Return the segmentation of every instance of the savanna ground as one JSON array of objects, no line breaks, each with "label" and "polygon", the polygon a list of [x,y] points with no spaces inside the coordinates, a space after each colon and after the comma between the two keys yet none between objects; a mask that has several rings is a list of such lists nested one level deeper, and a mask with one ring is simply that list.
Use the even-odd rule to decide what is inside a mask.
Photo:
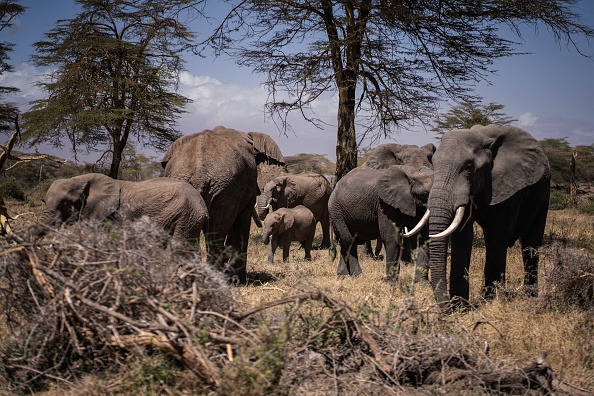
[{"label": "savanna ground", "polygon": [[[64,255],[58,257],[60,243],[40,248],[37,273],[30,255],[21,260],[16,246],[3,242],[4,270],[16,256],[23,268],[35,273],[22,275],[28,286],[19,288],[23,301],[36,294],[32,311],[40,310],[50,303],[63,308],[46,311],[59,316],[50,330],[66,334],[52,341],[60,351],[79,348],[94,353],[92,363],[72,354],[42,365],[46,353],[51,356],[50,337],[34,336],[37,323],[32,312],[12,313],[24,323],[11,324],[7,318],[15,293],[5,279],[1,289],[0,357],[13,368],[0,370],[0,394],[36,392],[47,395],[150,394],[290,394],[308,395],[345,394],[484,394],[514,392],[526,393],[526,387],[515,384],[527,375],[518,369],[532,367],[542,356],[556,383],[529,392],[545,394],[554,386],[558,394],[564,394],[559,384],[571,383],[569,394],[588,394],[594,390],[594,218],[574,210],[550,211],[539,273],[539,298],[528,298],[521,290],[523,272],[520,248],[516,246],[508,250],[507,283],[490,302],[481,298],[483,246],[479,237],[475,241],[470,272],[471,308],[444,316],[436,305],[429,284],[412,282],[413,267],[404,266],[396,283],[386,282],[384,262],[362,257],[363,274],[357,278],[337,278],[337,261],[331,261],[327,250],[313,250],[311,262],[303,260],[303,250],[294,242],[288,263],[282,263],[282,250],[277,250],[274,265],[267,263],[267,248],[260,240],[261,230],[253,226],[248,255],[248,285],[229,288],[213,279],[214,288],[201,297],[205,306],[196,310],[192,302],[190,324],[188,304],[180,296],[188,293],[187,286],[166,286],[151,294],[160,299],[157,308],[138,310],[138,321],[117,327],[121,318],[82,309],[84,304],[67,298],[59,303],[58,285],[44,268],[58,269]],[[113,345],[114,333],[137,341],[143,333],[137,327],[152,320],[172,330],[155,334],[169,336],[165,346],[155,341]],[[30,213],[12,222],[16,231],[41,212],[41,205],[8,202],[11,214]],[[139,268],[128,299],[128,290],[118,289],[117,300],[138,302],[139,289],[146,288]],[[81,293],[97,302],[109,294],[113,283],[101,280],[101,291],[94,294],[85,287]],[[184,261],[166,262],[173,256],[156,256],[160,263],[174,268]],[[144,255],[151,255],[141,241],[124,243],[132,251],[138,243]],[[101,249],[87,241],[76,246],[87,246],[86,257]],[[106,243],[113,243],[125,233],[111,230]],[[31,357],[14,364],[11,354]],[[68,275],[73,282],[90,278],[75,278],[78,267]],[[69,241],[85,235],[79,228]],[[196,363],[196,356],[204,358],[207,364]],[[152,283],[162,275],[150,273]],[[45,340],[42,346],[34,345],[37,338]],[[211,319],[197,319],[196,311]],[[135,314],[122,308],[122,316]],[[30,319],[35,323],[28,327],[23,324]],[[79,346],[87,340],[93,347]],[[320,229],[314,244],[320,244]],[[164,277],[175,277],[175,269]],[[111,325],[100,322],[105,316]],[[65,317],[74,312],[74,319]]]}]

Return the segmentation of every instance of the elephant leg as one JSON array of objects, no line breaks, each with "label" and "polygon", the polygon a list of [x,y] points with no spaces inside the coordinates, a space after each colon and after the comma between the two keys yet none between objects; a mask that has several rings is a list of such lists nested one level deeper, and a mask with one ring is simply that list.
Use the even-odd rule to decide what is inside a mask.
[{"label": "elephant leg", "polygon": [[247,250],[251,221],[252,205],[248,205],[236,218],[227,238],[227,245],[232,248],[229,268],[228,272],[232,282],[235,283],[243,284],[247,282],[247,271],[246,267],[247,263]]},{"label": "elephant leg", "polygon": [[494,232],[485,231],[485,250],[486,258],[484,270],[484,275],[485,283],[484,294],[485,298],[489,298],[493,297],[497,283],[504,284],[506,279],[506,264],[508,244],[507,239],[501,237]]},{"label": "elephant leg", "polygon": [[522,237],[522,253],[524,265],[524,285],[526,286],[528,294],[535,297],[538,295],[538,276],[539,254],[538,250],[542,245],[546,222],[546,216],[549,207],[545,205],[537,215],[529,230],[527,235]]},{"label": "elephant leg", "polygon": [[380,257],[381,255],[382,248],[383,244],[381,240],[379,238],[377,241],[376,239],[376,244],[374,252],[375,256],[376,257]]},{"label": "elephant leg", "polygon": [[273,235],[271,238],[269,249],[268,258],[268,262],[271,264],[275,263],[274,262],[274,255],[276,250],[278,246],[278,239],[277,235]]},{"label": "elephant leg", "polygon": [[384,260],[386,268],[386,276],[388,280],[394,280],[398,279],[400,268],[400,262],[399,258],[401,251],[401,247],[400,242],[396,239],[388,240],[384,242],[385,253]]},{"label": "elephant leg", "polygon": [[313,242],[314,235],[313,234],[309,236],[308,236],[304,243],[303,242],[303,247],[305,251],[305,260],[311,260],[311,253]]},{"label": "elephant leg", "polygon": [[282,236],[283,256],[283,262],[288,262],[290,249],[291,243],[291,239],[289,233],[287,233]]},{"label": "elephant leg", "polygon": [[358,261],[357,245],[354,237],[352,240],[346,241],[342,239],[340,240],[341,248],[341,255],[339,265],[337,272],[338,275],[343,275],[358,276],[362,274],[362,270]]},{"label": "elephant leg", "polygon": [[383,243],[385,251],[384,259],[386,270],[386,276],[388,280],[395,280],[398,278],[400,269],[400,256],[402,251],[401,248],[403,241],[398,227],[395,227],[391,220],[384,216],[380,216],[378,219],[378,224],[380,232],[380,236],[377,243]]},{"label": "elephant leg", "polygon": [[469,221],[462,230],[454,232],[451,237],[451,259],[450,282],[450,297],[454,300],[453,304],[466,304],[469,300],[469,270],[471,255],[473,236],[473,222]]},{"label": "elephant leg", "polygon": [[331,245],[330,238],[330,224],[328,212],[327,210],[320,220],[320,224],[322,229],[323,238],[322,236],[322,242],[320,246],[320,249],[329,249]]},{"label": "elephant leg", "polygon": [[365,242],[364,247],[364,251],[366,256],[373,257],[374,255],[372,245],[372,241],[370,240],[366,241]]}]

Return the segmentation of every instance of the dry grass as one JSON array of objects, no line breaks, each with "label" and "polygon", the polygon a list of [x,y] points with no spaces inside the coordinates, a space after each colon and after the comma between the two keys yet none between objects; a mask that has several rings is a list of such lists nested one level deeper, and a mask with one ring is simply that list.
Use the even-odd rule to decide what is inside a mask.
[{"label": "dry grass", "polygon": [[[423,283],[412,284],[413,268],[403,266],[398,282],[386,282],[384,262],[366,258],[361,259],[363,274],[357,278],[337,278],[336,273],[337,261],[332,262],[326,250],[312,251],[312,261],[304,261],[303,250],[293,243],[288,263],[282,263],[278,250],[275,265],[267,262],[267,248],[260,240],[261,230],[253,227],[248,256],[248,284],[232,289],[236,302],[245,310],[287,297],[319,290],[339,301],[345,301],[386,352],[429,342],[447,342],[447,347],[458,348],[461,342],[485,368],[497,369],[526,367],[543,353],[560,380],[594,391],[594,311],[570,304],[548,304],[544,299],[550,291],[550,276],[554,272],[555,256],[545,254],[541,262],[539,277],[541,298],[526,298],[519,290],[523,277],[521,253],[517,246],[508,251],[507,283],[492,301],[483,301],[481,295],[484,249],[479,242],[473,250],[470,276],[472,309],[443,316],[435,305],[430,285]],[[128,394],[159,393],[192,388],[187,373],[174,370],[160,359],[148,369],[137,361],[130,361],[128,369],[109,375],[90,375],[71,387],[57,384],[47,394]],[[322,369],[311,368],[312,376],[302,384],[285,374],[276,394],[321,394],[357,392],[399,394],[426,394],[443,393],[439,386],[404,389],[366,378],[364,372],[343,379],[333,371],[327,372],[325,382]],[[560,243],[562,247],[574,249],[587,258],[594,254],[594,217],[566,210],[550,212],[545,238],[545,244]],[[288,311],[287,305],[281,305],[268,311],[268,333],[279,337],[277,320]],[[327,308],[311,304],[300,316],[309,320],[323,314]],[[156,365],[163,372],[176,372],[175,385],[159,379],[159,371],[153,373]],[[254,360],[262,351],[246,351],[247,356],[236,356],[237,362],[261,362],[261,358]],[[11,205],[11,214],[30,212],[39,213],[39,207]],[[281,358],[287,367],[303,363],[303,355],[290,355]],[[224,375],[234,383],[241,383],[242,377],[237,365]],[[29,214],[14,222],[15,228],[34,216]],[[473,388],[460,388],[455,391],[460,394],[474,394]],[[378,334],[390,334],[390,339],[377,340]],[[312,355],[306,362],[315,362],[317,357]],[[348,368],[350,363],[347,358],[343,364]],[[270,345],[280,342],[277,337]],[[318,238],[313,245],[322,242]]]}]

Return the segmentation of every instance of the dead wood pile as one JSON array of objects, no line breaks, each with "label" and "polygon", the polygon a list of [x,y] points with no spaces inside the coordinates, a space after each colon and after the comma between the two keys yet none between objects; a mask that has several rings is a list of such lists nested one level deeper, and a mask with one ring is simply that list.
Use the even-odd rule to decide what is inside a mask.
[{"label": "dead wood pile", "polygon": [[[167,237],[144,220],[125,226],[106,226],[102,224],[79,224],[67,230],[60,230],[39,245],[3,243],[4,250],[0,255],[0,314],[7,330],[0,342],[1,385],[20,392],[36,391],[56,382],[73,383],[86,373],[104,371],[120,364],[126,355],[146,349],[169,356],[196,376],[195,389],[220,393],[269,394],[278,388],[291,394],[402,393],[405,387],[450,389],[508,393],[523,393],[533,389],[561,395],[565,390],[556,382],[553,371],[543,358],[523,368],[503,368],[488,359],[478,341],[467,335],[416,334],[410,322],[428,320],[428,313],[415,308],[413,301],[405,301],[386,320],[375,314],[357,312],[325,291],[306,291],[256,308],[244,309],[234,298],[234,291],[220,274],[191,253],[180,253],[180,246],[167,246]],[[260,388],[257,393],[252,387],[257,383]]]}]

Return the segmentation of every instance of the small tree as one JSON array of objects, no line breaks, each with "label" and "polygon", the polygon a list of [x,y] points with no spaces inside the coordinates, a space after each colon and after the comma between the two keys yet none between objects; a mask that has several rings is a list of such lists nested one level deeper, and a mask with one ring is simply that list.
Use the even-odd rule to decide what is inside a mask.
[{"label": "small tree", "polygon": [[508,125],[517,120],[507,116],[502,112],[504,105],[491,102],[485,105],[472,101],[465,101],[460,104],[452,107],[448,112],[441,114],[434,121],[435,125],[431,130],[441,135],[450,130],[455,129],[467,129],[477,124],[484,125],[494,124],[499,125]]},{"label": "small tree", "polygon": [[76,0],[82,10],[75,18],[58,21],[56,27],[46,34],[47,40],[35,43],[36,54],[32,57],[37,66],[58,66],[40,85],[50,94],[48,98],[33,102],[30,111],[25,114],[24,135],[32,146],[46,141],[60,148],[64,137],[68,139],[75,154],[81,145],[89,151],[104,150],[111,155],[110,177],[117,178],[123,151],[132,136],[144,145],[162,151],[181,134],[173,128],[188,99],[175,92],[178,74],[183,64],[181,54],[193,40],[193,35],[178,17],[179,11],[189,3],[184,0],[157,1],[147,0]]}]

